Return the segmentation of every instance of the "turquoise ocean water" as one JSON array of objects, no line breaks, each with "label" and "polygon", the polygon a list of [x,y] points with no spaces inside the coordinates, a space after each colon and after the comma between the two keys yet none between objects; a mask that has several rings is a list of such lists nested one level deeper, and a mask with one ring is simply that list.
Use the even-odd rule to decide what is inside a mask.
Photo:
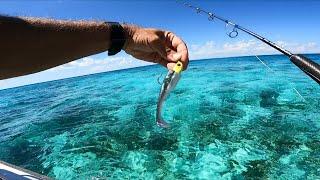
[{"label": "turquoise ocean water", "polygon": [[[160,86],[157,82],[158,75],[167,73],[165,69],[159,66],[150,66],[67,79],[4,90],[0,91],[0,159],[5,161],[57,179],[176,179],[320,179],[320,87],[282,56],[260,56],[273,70],[268,69],[254,57],[246,57],[213,59],[191,62],[188,71],[184,72],[180,82],[166,102],[164,109],[164,119],[171,123],[171,129],[162,129],[156,126],[155,119],[156,105]],[[320,63],[320,55],[308,55],[315,59]]]}]

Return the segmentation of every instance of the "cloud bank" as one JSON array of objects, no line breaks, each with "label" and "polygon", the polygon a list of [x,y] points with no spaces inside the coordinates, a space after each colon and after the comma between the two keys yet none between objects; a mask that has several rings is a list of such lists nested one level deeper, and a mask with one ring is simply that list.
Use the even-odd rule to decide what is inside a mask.
[{"label": "cloud bank", "polygon": [[51,71],[73,70],[77,69],[81,69],[86,72],[96,73],[115,70],[124,69],[141,66],[150,65],[151,63],[146,62],[138,60],[130,56],[126,55],[127,56],[112,57],[98,58],[90,57],[86,57],[57,67],[50,70]]},{"label": "cloud bank", "polygon": [[[269,46],[257,40],[245,40],[232,43],[217,44],[213,41],[208,41],[204,43],[200,44],[192,44],[189,49],[190,53],[190,59],[192,60],[212,58],[221,57],[242,56],[251,55],[274,54],[278,54],[280,53]],[[106,57],[101,59],[92,57],[86,57],[52,69],[54,71],[82,69],[83,72],[87,73],[95,73],[123,69],[148,65],[153,64],[139,60],[138,60],[128,55],[123,55],[118,57]],[[320,48],[318,44],[314,42],[310,42],[305,44],[293,43],[286,42],[282,41],[278,41],[275,43],[296,53],[311,53],[320,52]]]},{"label": "cloud bank", "polygon": [[[92,56],[83,58],[42,72],[21,77],[0,81],[0,89],[4,89],[23,85],[41,82],[59,79],[90,74],[108,71],[138,67],[153,64],[142,61],[125,54],[121,54],[113,57],[101,56]],[[190,58],[192,60],[220,57],[242,56],[247,55],[276,54],[280,53],[270,47],[256,40],[244,40],[231,43],[218,44],[213,41],[208,41],[201,44],[192,44],[189,46]],[[295,53],[320,53],[320,48],[316,42],[311,42],[303,44],[286,42],[282,41],[277,41],[276,43]]]},{"label": "cloud bank", "polygon": [[[195,44],[190,46],[190,59],[202,59],[220,57],[242,56],[251,55],[274,54],[278,54],[280,53],[269,46],[257,40],[248,40],[246,41],[238,41],[234,43],[225,43],[221,45],[217,44],[213,41],[208,41],[202,44]],[[310,42],[305,44],[293,43],[281,41],[274,42],[275,43],[295,53],[313,53],[320,52],[320,48],[318,44],[314,42]]]}]

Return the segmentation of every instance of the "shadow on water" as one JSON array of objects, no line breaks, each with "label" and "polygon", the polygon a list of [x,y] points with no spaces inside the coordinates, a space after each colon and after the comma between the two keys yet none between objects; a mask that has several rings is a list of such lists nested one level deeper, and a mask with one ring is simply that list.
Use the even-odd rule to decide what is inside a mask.
[{"label": "shadow on water", "polygon": [[264,108],[269,107],[270,107],[274,106],[278,104],[277,98],[279,97],[279,92],[278,94],[275,90],[269,89],[271,90],[263,90],[260,94],[260,98],[261,98],[260,102],[260,106]]}]

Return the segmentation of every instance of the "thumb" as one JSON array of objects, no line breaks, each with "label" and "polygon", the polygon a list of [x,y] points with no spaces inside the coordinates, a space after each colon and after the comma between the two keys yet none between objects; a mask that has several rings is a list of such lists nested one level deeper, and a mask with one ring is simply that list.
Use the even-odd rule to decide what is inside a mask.
[{"label": "thumb", "polygon": [[167,66],[168,69],[173,70],[176,65],[176,62],[180,60],[182,56],[180,53],[176,53],[172,55],[173,61],[174,62],[167,62],[166,66]]}]

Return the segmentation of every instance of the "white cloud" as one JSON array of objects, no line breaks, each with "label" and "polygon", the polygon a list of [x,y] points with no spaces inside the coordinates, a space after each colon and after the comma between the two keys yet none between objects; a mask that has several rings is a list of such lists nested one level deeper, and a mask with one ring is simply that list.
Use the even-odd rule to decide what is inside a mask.
[{"label": "white cloud", "polygon": [[[243,40],[232,43],[217,44],[213,41],[208,41],[202,44],[194,44],[190,46],[190,59],[199,59],[219,57],[241,56],[246,55],[252,55],[271,54],[280,53],[275,50],[267,45],[259,41],[255,40],[249,40],[245,41]],[[75,71],[82,72],[82,74],[88,74],[129,68],[143,66],[153,64],[139,60],[138,60],[128,55],[124,54],[119,56],[98,58],[94,56],[88,57],[83,58],[57,67],[48,71]],[[281,46],[285,47],[291,50],[296,53],[317,52],[320,48],[316,43],[312,42],[305,44],[301,45],[297,43],[290,43],[282,41],[277,41],[276,43]]]},{"label": "white cloud", "polygon": [[[208,41],[202,44],[197,44],[191,45],[190,52],[190,59],[200,59],[218,57],[224,57],[237,56],[250,55],[273,54],[278,54],[279,52],[267,45],[257,40],[248,40],[246,41],[238,41],[234,43],[227,43],[220,45],[217,44],[212,41]],[[305,44],[294,43],[281,41],[278,41],[275,43],[295,53],[312,53],[319,52],[320,48],[318,44],[314,42],[310,42]]]},{"label": "white cloud", "polygon": [[37,73],[19,77],[4,80],[0,81],[0,89],[4,89],[29,84],[66,78],[71,77],[84,75],[102,72],[123,69],[148,65],[152,63],[150,63],[138,60],[133,58],[128,55],[122,54],[124,55],[120,55],[112,57],[102,56],[104,55],[86,57],[63,65],[44,71]]},{"label": "white cloud", "polygon": [[4,80],[0,80],[0,89],[3,89],[3,87],[6,87],[6,81]]},{"label": "white cloud", "polygon": [[[152,64],[147,62],[142,61],[125,54],[119,54],[118,56],[110,57],[100,55],[87,57],[53,68],[49,70],[29,75],[0,81],[0,89],[19,86],[27,84],[34,83],[71,77],[114,70],[130,68]],[[231,43],[218,44],[213,41],[205,42],[201,44],[196,44],[190,45],[190,59],[201,59],[219,57],[241,56],[246,55],[274,54],[279,52],[266,45],[256,40],[244,40]],[[278,41],[276,43],[295,53],[315,53],[320,52],[320,48],[318,44],[313,42],[301,44],[297,43]]]},{"label": "white cloud", "polygon": [[57,67],[50,70],[51,71],[71,70],[80,69],[84,69],[87,71],[85,72],[94,73],[108,71],[123,69],[148,65],[152,64],[147,62],[146,62],[135,59],[134,58],[127,55],[123,55],[125,56],[108,57],[102,58],[86,57]]}]

